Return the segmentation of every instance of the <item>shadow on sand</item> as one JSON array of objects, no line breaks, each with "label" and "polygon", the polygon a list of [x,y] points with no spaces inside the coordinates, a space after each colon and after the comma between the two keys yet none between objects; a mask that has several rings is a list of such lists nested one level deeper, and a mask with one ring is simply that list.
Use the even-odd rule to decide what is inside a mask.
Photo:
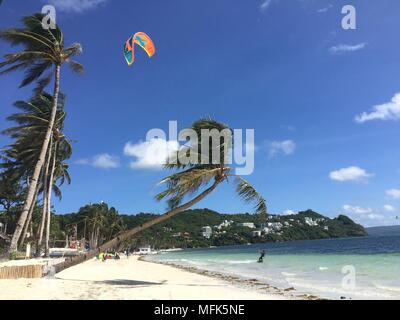
[{"label": "shadow on sand", "polygon": [[139,287],[140,286],[144,287],[146,286],[161,285],[165,283],[167,281],[156,282],[142,281],[138,280],[122,279],[104,280],[98,281],[94,280],[76,279],[61,278],[56,276],[55,279],[64,281],[85,282],[96,284],[101,284],[119,286],[135,286]]},{"label": "shadow on sand", "polygon": [[140,281],[136,280],[120,279],[114,279],[116,280],[111,280],[97,281],[99,282],[110,285],[127,286],[146,286],[157,285],[161,285],[165,282],[156,282]]}]

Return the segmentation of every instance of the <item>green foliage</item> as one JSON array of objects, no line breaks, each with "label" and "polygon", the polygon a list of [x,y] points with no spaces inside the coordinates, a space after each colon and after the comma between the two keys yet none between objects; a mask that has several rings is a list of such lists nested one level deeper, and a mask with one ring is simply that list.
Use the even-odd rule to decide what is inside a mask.
[{"label": "green foliage", "polygon": [[9,260],[16,260],[18,256],[18,252],[15,251],[15,252],[10,253],[9,258]]},{"label": "green foliage", "polygon": [[123,216],[120,216],[115,208],[109,208],[106,203],[99,203],[97,204],[92,204],[81,207],[77,213],[55,216],[55,220],[59,224],[58,235],[58,240],[64,240],[66,235],[72,235],[73,232],[72,227],[76,224],[78,228],[78,239],[84,238],[90,241],[92,247],[96,247],[104,242],[109,240],[116,236],[121,231],[125,230],[126,226],[123,222]]},{"label": "green foliage", "polygon": [[0,205],[8,214],[12,209],[12,208],[19,205],[23,200],[22,192],[22,188],[17,177],[19,175],[15,171],[11,170],[7,170],[9,171],[4,171],[0,173]]},{"label": "green foliage", "polygon": [[30,16],[23,17],[22,22],[23,26],[20,28],[12,28],[0,31],[0,40],[7,42],[11,45],[22,47],[22,51],[4,55],[4,61],[0,62],[0,75],[20,70],[25,70],[24,77],[20,85],[22,87],[26,86],[34,82],[38,83],[35,92],[40,92],[51,82],[54,66],[61,65],[65,62],[69,64],[72,70],[79,73],[83,72],[83,66],[70,58],[82,52],[81,44],[75,43],[68,47],[64,46],[64,36],[58,25],[53,29],[46,29],[42,27],[43,14],[39,13]]},{"label": "green foliage", "polygon": [[[286,241],[310,239],[319,239],[337,237],[362,236],[366,235],[364,228],[345,216],[340,216],[335,219],[329,219],[309,209],[296,215],[278,216],[269,216],[267,221],[265,215],[259,214],[221,214],[209,209],[192,209],[185,212],[146,230],[126,243],[125,246],[136,247],[140,245],[149,244],[157,248],[163,249],[177,247],[186,248],[232,245],[265,242]],[[131,229],[158,216],[150,213],[142,213],[135,215],[119,215],[105,204],[96,204],[83,207],[77,213],[55,217],[60,224],[60,230],[66,230],[66,224],[82,221],[85,215],[94,215],[102,209],[110,219],[102,226],[113,234],[119,229],[112,231],[110,229],[114,222],[119,220],[122,228]],[[290,223],[290,227],[284,227],[280,233],[264,234],[260,237],[252,237],[252,229],[237,225],[244,222],[252,222],[259,228],[261,223],[271,222]],[[205,226],[213,227],[213,235],[209,240],[201,236],[201,229]],[[319,225],[311,226],[306,223],[306,218],[321,219]],[[234,222],[230,225],[219,230],[214,227],[225,220]],[[77,233],[81,236],[83,231],[81,223]]]}]

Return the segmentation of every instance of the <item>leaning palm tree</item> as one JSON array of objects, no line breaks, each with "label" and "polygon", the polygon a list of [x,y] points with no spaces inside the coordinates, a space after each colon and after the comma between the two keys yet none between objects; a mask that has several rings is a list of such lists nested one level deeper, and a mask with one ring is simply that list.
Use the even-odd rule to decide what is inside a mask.
[{"label": "leaning palm tree", "polygon": [[[267,210],[265,200],[249,182],[234,173],[234,168],[230,167],[227,162],[227,156],[232,150],[233,145],[231,141],[221,136],[219,143],[213,144],[211,140],[207,141],[202,141],[202,130],[217,130],[217,132],[227,131],[232,132],[227,126],[212,119],[200,119],[192,124],[191,129],[196,132],[198,139],[198,144],[196,149],[194,145],[187,145],[180,149],[178,153],[171,156],[165,167],[169,169],[182,171],[173,174],[162,180],[160,184],[166,186],[165,190],[160,193],[156,196],[157,200],[167,199],[169,211],[161,215],[154,219],[132,229],[121,233],[115,238],[107,242],[98,249],[103,251],[116,246],[138,233],[154,225],[167,220],[188,209],[203,199],[217,188],[223,182],[231,178],[235,181],[237,194],[244,200],[255,204],[255,210],[257,214],[266,214]],[[183,160],[183,156],[186,156],[191,153],[198,160],[191,163]],[[202,147],[204,143],[209,145],[208,151],[203,152]],[[213,159],[212,163],[204,164],[203,159]],[[198,194],[183,204],[182,201],[186,198],[194,195]]]},{"label": "leaning palm tree", "polygon": [[18,70],[25,70],[25,74],[20,86],[22,87],[37,81],[37,91],[40,92],[54,79],[54,84],[52,106],[52,111],[46,134],[44,138],[39,156],[35,165],[23,208],[12,238],[9,250],[10,253],[17,250],[18,242],[26,222],[30,207],[33,201],[40,173],[43,167],[53,128],[56,115],[60,88],[60,77],[61,67],[66,61],[74,72],[83,72],[83,66],[78,62],[71,60],[71,57],[81,52],[81,45],[76,43],[68,47],[64,46],[64,36],[59,27],[46,29],[42,27],[43,14],[35,14],[22,18],[23,27],[8,29],[0,32],[0,39],[4,40],[12,45],[20,45],[25,49],[15,53],[5,55],[5,61],[0,63],[0,74],[3,74]]}]

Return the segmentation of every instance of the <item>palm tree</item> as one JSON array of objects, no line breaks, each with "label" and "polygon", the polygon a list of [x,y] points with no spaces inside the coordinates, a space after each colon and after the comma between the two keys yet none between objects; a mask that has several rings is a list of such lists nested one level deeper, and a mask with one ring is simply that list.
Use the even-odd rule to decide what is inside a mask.
[{"label": "palm tree", "polygon": [[7,216],[10,212],[12,207],[19,205],[22,200],[22,188],[20,182],[18,178],[18,174],[14,170],[10,169],[11,170],[5,170],[0,173],[0,206],[2,206]]},{"label": "palm tree", "polygon": [[78,62],[71,60],[71,57],[81,52],[81,45],[76,43],[68,47],[64,47],[64,36],[61,30],[57,25],[55,29],[43,29],[42,24],[43,14],[36,14],[22,18],[23,28],[14,28],[5,30],[0,32],[0,38],[12,45],[22,45],[24,50],[11,54],[5,55],[5,61],[0,63],[0,74],[4,74],[10,72],[18,70],[25,70],[25,74],[21,83],[21,87],[28,85],[36,81],[38,86],[37,92],[42,91],[51,81],[54,77],[54,84],[51,114],[50,120],[48,126],[36,164],[35,164],[26,199],[12,238],[9,250],[10,253],[16,251],[20,237],[27,219],[28,213],[34,198],[35,192],[38,182],[39,176],[44,164],[55,120],[57,109],[60,87],[60,77],[61,67],[66,61],[74,72],[83,72],[83,66]]},{"label": "palm tree", "polygon": [[[183,170],[167,177],[161,181],[161,185],[166,185],[166,189],[156,196],[157,200],[167,199],[170,210],[164,214],[154,219],[132,229],[124,232],[120,234],[100,247],[100,250],[104,251],[112,247],[116,247],[122,242],[140,232],[154,225],[167,220],[180,213],[188,209],[203,199],[218,187],[223,182],[233,177],[236,187],[236,191],[240,198],[246,201],[255,203],[256,214],[266,214],[267,210],[264,198],[260,195],[252,185],[240,176],[234,174],[233,168],[228,166],[226,162],[227,156],[231,150],[233,145],[229,140],[222,137],[220,143],[214,146],[209,139],[209,153],[205,154],[204,152],[196,153],[194,146],[186,145],[178,154],[171,157],[169,163],[165,167],[168,169]],[[227,130],[231,131],[227,126],[212,119],[200,119],[192,124],[191,129],[197,133],[198,141],[198,150],[202,150],[201,133],[203,129],[208,130],[216,129],[220,132]],[[198,159],[197,163],[191,164],[183,163],[179,154],[187,154],[193,151]],[[219,155],[219,163],[215,164],[199,164],[203,158],[211,159],[214,151]],[[202,191],[198,195],[185,203],[181,204],[185,197],[198,193],[201,189]]]},{"label": "palm tree", "polygon": [[[27,188],[29,188],[29,182],[33,173],[32,170],[36,162],[42,146],[41,142],[46,134],[52,111],[52,98],[50,94],[44,92],[36,95],[27,101],[18,101],[14,104],[19,110],[19,112],[8,117],[8,120],[18,123],[17,125],[2,132],[14,139],[13,143],[3,150],[2,155],[8,161],[3,164],[9,170],[19,173],[19,179],[27,181]],[[40,252],[40,248],[42,241],[48,209],[50,205],[51,194],[49,177],[52,173],[55,178],[53,184],[53,190],[56,196],[61,198],[61,191],[55,182],[59,180],[59,185],[63,185],[64,181],[70,182],[70,178],[68,172],[68,166],[64,161],[70,157],[72,153],[72,148],[70,143],[63,134],[64,122],[66,115],[64,110],[65,96],[60,93],[55,121],[53,128],[46,158],[45,165],[41,173],[40,183],[37,186],[32,204],[28,214],[20,244],[24,243],[27,228],[32,218],[32,214],[38,194],[43,193],[42,219],[37,234],[37,251]],[[52,164],[56,158],[55,167]]]}]

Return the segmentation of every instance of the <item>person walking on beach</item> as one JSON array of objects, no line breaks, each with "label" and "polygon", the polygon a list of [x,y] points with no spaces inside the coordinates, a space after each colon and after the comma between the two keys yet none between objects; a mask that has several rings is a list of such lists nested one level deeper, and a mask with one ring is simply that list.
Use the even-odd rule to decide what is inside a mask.
[{"label": "person walking on beach", "polygon": [[264,249],[260,251],[260,256],[258,260],[258,263],[262,263],[266,253],[266,252]]}]

